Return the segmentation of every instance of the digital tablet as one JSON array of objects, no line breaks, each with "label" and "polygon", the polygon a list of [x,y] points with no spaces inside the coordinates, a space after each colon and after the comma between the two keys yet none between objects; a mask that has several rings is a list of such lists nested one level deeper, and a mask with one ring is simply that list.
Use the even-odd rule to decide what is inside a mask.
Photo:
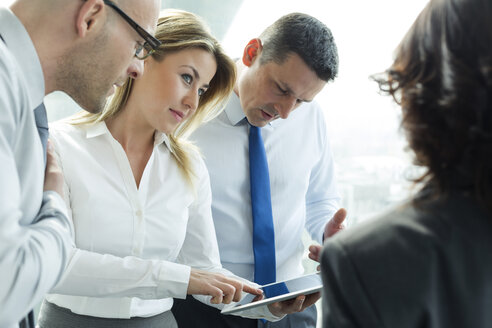
[{"label": "digital tablet", "polygon": [[288,280],[265,285],[260,287],[263,292],[262,298],[260,299],[255,295],[247,293],[245,297],[239,302],[229,304],[224,307],[221,313],[226,314],[230,314],[247,309],[265,305],[276,302],[295,298],[300,295],[308,295],[320,291],[322,288],[322,281],[319,272],[302,276]]}]

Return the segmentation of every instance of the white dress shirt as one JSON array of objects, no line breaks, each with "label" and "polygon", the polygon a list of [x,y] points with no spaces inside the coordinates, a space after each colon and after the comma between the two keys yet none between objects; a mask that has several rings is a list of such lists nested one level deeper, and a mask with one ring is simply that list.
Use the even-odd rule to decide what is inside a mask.
[{"label": "white dress shirt", "polygon": [[61,197],[53,191],[43,193],[44,167],[43,149],[35,123],[33,110],[44,100],[44,79],[42,69],[33,44],[23,25],[9,9],[0,7],[0,34],[5,42],[0,41],[0,278],[0,327],[15,327],[21,318],[31,310],[58,281],[68,260],[68,251],[71,247],[71,227],[66,214],[66,207]]},{"label": "white dress shirt", "polygon": [[[76,249],[62,280],[46,299],[77,314],[111,318],[149,317],[171,309],[173,297],[185,299],[190,275],[190,266],[232,275],[221,267],[211,212],[211,195],[208,172],[203,161],[198,154],[194,154],[195,189],[186,181],[169,149],[167,135],[156,132],[154,139],[154,149],[145,169],[138,189],[124,149],[113,137],[104,122],[87,125],[74,125],[64,122],[58,122],[50,126],[51,135],[66,181],[66,201],[71,207],[69,214],[75,226]],[[263,309],[255,316],[277,319]],[[207,302],[211,297],[202,297],[202,301]]]},{"label": "white dress shirt", "polygon": [[[316,102],[302,104],[286,120],[279,119],[274,121],[261,129],[269,168],[276,251],[277,281],[286,279],[303,274],[302,259],[304,248],[301,238],[305,227],[315,241],[321,242],[325,225],[332,217],[338,207],[339,198],[335,184],[333,159],[326,133],[326,127],[322,111]],[[216,119],[199,128],[191,137],[202,151],[210,176],[213,197],[212,210],[220,252],[222,265],[237,275],[250,280],[254,278],[254,258],[252,242],[252,220],[249,173],[248,138],[249,125],[246,120],[238,96],[234,93],[225,109]]]}]

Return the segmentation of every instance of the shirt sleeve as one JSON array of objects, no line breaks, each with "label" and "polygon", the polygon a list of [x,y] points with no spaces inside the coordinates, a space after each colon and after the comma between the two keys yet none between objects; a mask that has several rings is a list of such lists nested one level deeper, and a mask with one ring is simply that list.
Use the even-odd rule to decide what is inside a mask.
[{"label": "shirt sleeve", "polygon": [[[220,273],[231,278],[238,280],[245,284],[256,286],[258,285],[243,278],[236,276],[231,272],[221,267],[219,251],[211,210],[211,200],[212,198],[209,175],[204,162],[201,158],[197,158],[197,163],[199,163],[197,170],[196,198],[189,210],[189,218],[185,240],[179,255],[178,261],[192,267],[212,272]],[[242,317],[255,319],[262,318],[271,321],[277,321],[283,318],[274,316],[266,306],[245,310],[234,314]],[[225,304],[210,304],[211,296],[201,295],[193,295],[196,299],[203,303],[221,310]]]},{"label": "shirt sleeve", "polygon": [[21,121],[20,98],[17,94],[22,86],[8,67],[3,53],[0,57],[0,164],[0,276],[2,280],[0,287],[0,327],[8,326],[19,321],[31,309],[42,300],[44,296],[55,284],[59,279],[68,259],[68,250],[71,246],[70,225],[68,221],[65,206],[60,196],[54,192],[44,192],[42,200],[41,209],[36,218],[26,218],[32,224],[20,225],[21,220],[26,221],[24,210],[21,207],[21,186],[14,154],[14,144],[24,142],[20,140],[16,140]]},{"label": "shirt sleeve", "polygon": [[195,199],[189,208],[189,215],[185,239],[177,260],[180,263],[204,270],[227,273],[228,271],[222,268],[220,258],[219,251],[214,224],[211,211],[211,191],[209,175],[203,160],[196,155],[196,163],[195,173],[197,177],[194,187]]},{"label": "shirt sleeve", "polygon": [[171,297],[183,297],[186,293],[190,272],[190,267],[167,261],[143,259],[133,256],[119,257],[109,254],[103,254],[74,248],[69,265],[59,284],[51,290],[52,293],[77,296],[100,297],[137,297],[141,299],[159,299]]},{"label": "shirt sleeve", "polygon": [[326,131],[326,125],[321,108],[317,107],[316,110],[317,119],[318,143],[320,146],[320,156],[318,161],[314,166],[311,172],[308,190],[306,196],[306,228],[313,239],[321,244],[323,241],[323,234],[326,223],[331,219],[339,207],[340,197],[338,193],[336,185],[334,161]]}]

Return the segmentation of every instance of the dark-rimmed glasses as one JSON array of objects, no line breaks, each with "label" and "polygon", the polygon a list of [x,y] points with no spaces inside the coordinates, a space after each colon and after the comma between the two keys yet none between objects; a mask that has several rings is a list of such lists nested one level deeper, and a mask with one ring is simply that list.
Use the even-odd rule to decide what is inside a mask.
[{"label": "dark-rimmed glasses", "polygon": [[157,39],[150,34],[127,15],[124,11],[119,8],[116,4],[109,0],[103,0],[105,4],[109,6],[115,10],[145,41],[143,44],[139,44],[136,49],[135,53],[135,57],[139,59],[143,60],[152,55],[155,51],[162,43]]}]

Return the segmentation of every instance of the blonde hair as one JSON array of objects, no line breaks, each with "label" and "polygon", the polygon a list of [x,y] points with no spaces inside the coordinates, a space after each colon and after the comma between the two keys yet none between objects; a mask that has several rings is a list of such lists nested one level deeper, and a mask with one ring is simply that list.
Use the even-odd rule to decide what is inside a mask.
[{"label": "blonde hair", "polygon": [[[187,181],[193,185],[192,153],[196,148],[186,139],[199,125],[216,117],[222,110],[233,89],[236,76],[236,71],[234,63],[224,52],[220,44],[211,34],[206,24],[197,16],[189,12],[173,9],[162,10],[160,18],[159,18],[155,37],[163,43],[150,58],[160,63],[168,54],[192,48],[204,49],[213,55],[217,63],[217,70],[210,83],[208,90],[200,98],[198,106],[194,114],[180,125],[174,132],[168,135],[172,153]],[[116,116],[125,105],[132,90],[133,79],[129,78],[124,85],[118,89],[103,111],[95,114],[86,112],[82,112],[71,120],[71,124],[90,124],[104,121]]]}]

